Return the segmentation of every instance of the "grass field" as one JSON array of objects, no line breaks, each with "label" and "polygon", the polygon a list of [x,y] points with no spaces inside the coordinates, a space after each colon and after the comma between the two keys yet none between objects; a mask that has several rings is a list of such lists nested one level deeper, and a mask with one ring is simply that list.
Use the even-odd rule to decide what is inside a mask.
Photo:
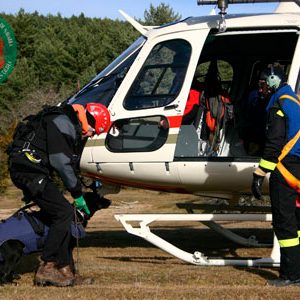
[{"label": "grass field", "polygon": [[[38,254],[34,254],[24,257],[19,268],[21,279],[10,285],[0,286],[0,299],[11,300],[20,299],[24,300],[41,299],[89,299],[215,299],[300,299],[300,287],[273,288],[266,285],[266,280],[277,278],[277,270],[270,268],[212,267],[200,267],[185,263],[156,248],[143,240],[128,234],[114,218],[114,214],[127,213],[152,213],[183,212],[176,207],[177,202],[188,202],[200,200],[195,196],[172,194],[126,189],[115,195],[108,196],[113,202],[110,208],[97,212],[88,225],[86,238],[80,241],[79,258],[76,248],[74,252],[75,258],[79,260],[78,266],[81,274],[95,277],[95,284],[90,286],[80,286],[64,288],[48,287],[35,287],[32,282],[34,271],[38,264]],[[187,222],[178,224],[172,223],[157,224],[154,231],[185,250],[192,252],[199,250],[214,256],[249,257],[266,256],[270,255],[271,248],[244,248],[226,240],[206,228],[203,224]],[[272,240],[272,232],[270,223],[248,222],[226,222],[226,226],[234,228],[242,234],[248,236],[255,234],[258,238]],[[12,188],[0,198],[0,220],[9,215],[21,204],[19,192]]]}]

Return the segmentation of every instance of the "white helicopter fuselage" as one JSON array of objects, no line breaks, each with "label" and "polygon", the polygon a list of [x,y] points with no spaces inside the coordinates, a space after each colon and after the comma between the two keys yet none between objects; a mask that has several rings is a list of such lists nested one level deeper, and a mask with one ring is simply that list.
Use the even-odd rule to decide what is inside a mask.
[{"label": "white helicopter fuselage", "polygon": [[[262,66],[273,61],[278,61],[283,64],[288,74],[288,83],[299,93],[300,42],[299,38],[300,24],[300,12],[250,15],[226,15],[226,31],[219,32],[220,16],[191,17],[179,22],[160,27],[147,28],[139,25],[143,36],[129,49],[71,99],[71,103],[99,102],[106,105],[111,115],[111,126],[108,131],[92,138],[87,141],[81,159],[81,171],[85,176],[100,180],[103,184],[124,185],[164,191],[220,196],[249,193],[253,172],[258,165],[260,157],[246,153],[238,132],[243,119],[238,113],[247,92],[256,79],[255,75]],[[229,126],[221,128],[220,139],[217,150],[212,153],[209,149],[209,142],[201,137],[201,125],[183,124],[182,120],[193,79],[196,73],[201,73],[205,65],[213,60],[217,61],[228,67],[230,71],[221,76],[222,83],[233,101],[234,117]],[[179,73],[182,79],[177,89],[174,83]],[[266,193],[268,184],[266,180],[264,187]],[[101,90],[98,98],[97,89]]]}]

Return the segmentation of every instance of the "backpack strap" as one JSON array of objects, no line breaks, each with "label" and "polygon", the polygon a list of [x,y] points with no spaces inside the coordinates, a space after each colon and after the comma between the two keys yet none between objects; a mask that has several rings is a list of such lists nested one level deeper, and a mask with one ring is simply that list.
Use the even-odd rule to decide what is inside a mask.
[{"label": "backpack strap", "polygon": [[45,231],[45,225],[41,222],[37,222],[37,220],[31,215],[29,214],[24,210],[29,206],[27,205],[23,207],[16,212],[14,214],[15,217],[18,218],[22,215],[19,214],[21,214],[24,216],[31,226],[36,234],[40,236],[43,236]]},{"label": "backpack strap", "polygon": [[40,236],[44,236],[45,226],[41,221],[40,223],[36,221],[36,219],[31,215],[26,212],[24,212],[24,216],[30,224],[32,227],[35,233]]},{"label": "backpack strap", "polygon": [[197,129],[198,128],[203,117],[203,113],[205,112],[205,104],[204,91],[202,91],[202,92],[199,99],[199,108],[197,112],[196,116],[193,123],[195,128]]}]

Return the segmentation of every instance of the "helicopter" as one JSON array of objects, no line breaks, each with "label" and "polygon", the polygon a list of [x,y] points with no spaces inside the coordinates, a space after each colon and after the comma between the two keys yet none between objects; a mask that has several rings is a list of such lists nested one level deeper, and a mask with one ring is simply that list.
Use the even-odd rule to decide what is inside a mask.
[{"label": "helicopter", "polygon": [[[101,182],[101,191],[118,192],[120,186],[128,186],[161,191],[225,198],[232,201],[242,194],[249,194],[253,172],[258,165],[260,157],[246,150],[240,140],[239,125],[243,120],[239,114],[239,110],[247,94],[257,82],[261,71],[271,62],[277,61],[284,68],[290,85],[300,95],[300,42],[299,38],[300,26],[300,1],[291,2],[281,1],[275,13],[241,14],[227,14],[228,4],[249,2],[241,0],[198,0],[197,5],[216,4],[220,14],[188,18],[160,26],[144,26],[121,10],[121,14],[140,32],[141,36],[127,49],[78,92],[67,101],[71,104],[85,104],[91,102],[102,103],[110,113],[110,126],[104,133],[95,136],[87,141],[82,154],[80,165],[82,175],[87,178]],[[220,84],[231,100],[230,107],[233,116],[229,122],[222,124],[215,144],[204,134],[203,115],[198,117],[198,123],[184,124],[184,112],[193,81],[196,79],[199,86],[205,84],[205,77],[211,66],[217,67]],[[184,260],[201,265],[228,264],[228,262],[208,262],[200,255],[180,253]],[[130,232],[148,239],[149,229],[142,235],[126,222],[134,220],[133,216],[122,220],[120,216],[116,216]],[[135,216],[144,227],[155,219],[147,215],[145,219],[140,216]],[[279,266],[278,250],[273,249],[277,258],[272,257],[266,262]],[[163,243],[168,252],[178,252],[155,237],[153,244]],[[197,215],[178,218],[185,221],[188,217],[194,220],[203,220]],[[249,265],[264,265],[266,261],[260,261],[245,263]],[[268,179],[263,186],[264,193],[268,193]],[[208,216],[204,216],[204,221],[214,221]],[[271,220],[269,215],[262,220]],[[250,3],[264,2],[255,0]]]}]

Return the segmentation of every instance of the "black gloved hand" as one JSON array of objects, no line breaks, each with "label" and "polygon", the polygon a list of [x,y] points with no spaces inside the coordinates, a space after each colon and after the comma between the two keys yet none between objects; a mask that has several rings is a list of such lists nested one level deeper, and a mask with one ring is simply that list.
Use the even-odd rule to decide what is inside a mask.
[{"label": "black gloved hand", "polygon": [[262,196],[262,185],[265,177],[264,175],[260,175],[255,172],[253,174],[252,186],[251,187],[252,193],[254,196],[256,198],[260,200],[261,200]]}]

